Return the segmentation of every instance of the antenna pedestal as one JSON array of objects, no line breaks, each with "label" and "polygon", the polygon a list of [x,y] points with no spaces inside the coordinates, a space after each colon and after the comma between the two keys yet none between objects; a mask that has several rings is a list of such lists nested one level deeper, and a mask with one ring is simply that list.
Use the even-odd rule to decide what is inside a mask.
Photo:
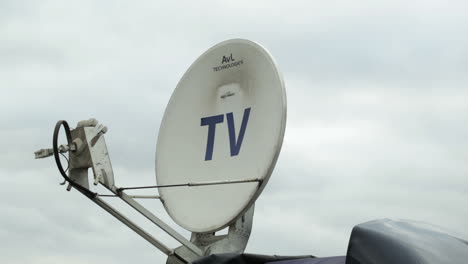
[{"label": "antenna pedestal", "polygon": [[[246,211],[246,213],[240,217],[232,224],[228,228],[228,234],[224,235],[217,235],[213,232],[201,233],[192,233],[191,242],[203,250],[203,255],[206,256],[213,254],[228,253],[243,253],[246,247],[252,230],[254,210],[254,204],[252,207]],[[179,256],[181,256],[185,259],[195,260],[199,258],[199,256],[194,255],[191,251],[184,246],[180,246],[174,250],[177,255],[172,255],[168,257],[166,264],[178,264],[185,263],[180,260]]]}]

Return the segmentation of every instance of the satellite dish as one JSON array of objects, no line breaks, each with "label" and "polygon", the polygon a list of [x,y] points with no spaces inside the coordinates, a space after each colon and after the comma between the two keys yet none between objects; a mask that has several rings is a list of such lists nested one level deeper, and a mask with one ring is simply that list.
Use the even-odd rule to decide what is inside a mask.
[{"label": "satellite dish", "polygon": [[[265,186],[273,170],[280,151],[284,135],[286,119],[286,99],[283,79],[271,55],[257,43],[241,39],[235,39],[222,42],[209,49],[194,62],[181,79],[173,93],[165,112],[159,132],[156,153],[156,177],[158,185],[180,185],[175,188],[159,188],[161,199],[168,213],[177,224],[190,231],[199,233],[216,231],[229,225],[250,208]],[[218,183],[213,186],[199,183]]]}]

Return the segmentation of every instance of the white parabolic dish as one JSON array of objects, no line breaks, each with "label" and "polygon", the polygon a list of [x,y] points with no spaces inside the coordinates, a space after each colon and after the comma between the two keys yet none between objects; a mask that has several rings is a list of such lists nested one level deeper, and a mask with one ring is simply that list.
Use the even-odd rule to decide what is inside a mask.
[{"label": "white parabolic dish", "polygon": [[189,187],[160,188],[159,192],[164,205],[168,213],[177,224],[192,232],[207,232],[219,230],[231,224],[253,204],[265,186],[272,172],[281,148],[284,135],[286,119],[286,99],[283,79],[271,55],[261,46],[251,41],[240,39],[233,39],[215,45],[198,58],[186,72],[174,91],[166,109],[159,132],[156,154],[156,177],[158,185],[260,179],[262,182],[248,182],[232,184]]}]

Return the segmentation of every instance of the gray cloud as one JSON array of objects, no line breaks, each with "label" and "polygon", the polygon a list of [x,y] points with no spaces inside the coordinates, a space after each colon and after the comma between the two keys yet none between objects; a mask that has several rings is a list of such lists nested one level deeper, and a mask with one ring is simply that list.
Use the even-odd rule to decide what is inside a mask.
[{"label": "gray cloud", "polygon": [[[165,256],[79,194],[65,192],[52,159],[34,161],[32,151],[51,145],[52,130],[57,120],[66,118],[73,126],[80,120],[95,117],[110,128],[106,138],[119,186],[154,184],[154,155],[157,132],[168,100],[179,79],[194,60],[211,45],[229,38],[240,37],[257,41],[270,50],[284,74],[288,98],[288,120],[283,149],[270,183],[256,204],[254,229],[247,251],[259,253],[292,255],[297,254],[344,255],[352,226],[365,221],[385,217],[412,219],[440,225],[466,239],[467,197],[467,122],[468,48],[466,3],[462,1],[401,1],[348,3],[344,1],[317,3],[299,1],[283,3],[230,1],[223,3],[182,1],[178,3],[158,3],[146,1],[135,4],[120,2],[3,1],[0,5],[0,86],[4,95],[0,98],[0,142],[3,150],[0,156],[1,209],[0,230],[2,260],[9,263],[45,263],[56,262],[79,263],[163,263]],[[111,202],[173,247],[178,245],[122,204]],[[144,203],[175,226],[158,202]],[[189,234],[177,227],[185,236]]]}]

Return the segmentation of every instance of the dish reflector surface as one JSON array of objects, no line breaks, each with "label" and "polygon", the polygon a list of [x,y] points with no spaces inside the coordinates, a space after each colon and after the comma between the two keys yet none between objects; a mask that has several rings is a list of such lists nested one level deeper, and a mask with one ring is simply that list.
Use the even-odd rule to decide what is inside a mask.
[{"label": "dish reflector surface", "polygon": [[284,134],[286,118],[286,101],[284,85],[281,75],[273,59],[267,51],[259,45],[248,40],[234,39],[217,44],[199,57],[185,73],[174,91],[166,109],[159,132],[156,153],[156,177],[158,185],[258,179],[262,181],[219,185],[189,187],[159,188],[159,194],[168,213],[177,224],[192,232],[208,232],[222,229],[234,221],[252,205],[260,194],[270,177],[280,151]]}]

